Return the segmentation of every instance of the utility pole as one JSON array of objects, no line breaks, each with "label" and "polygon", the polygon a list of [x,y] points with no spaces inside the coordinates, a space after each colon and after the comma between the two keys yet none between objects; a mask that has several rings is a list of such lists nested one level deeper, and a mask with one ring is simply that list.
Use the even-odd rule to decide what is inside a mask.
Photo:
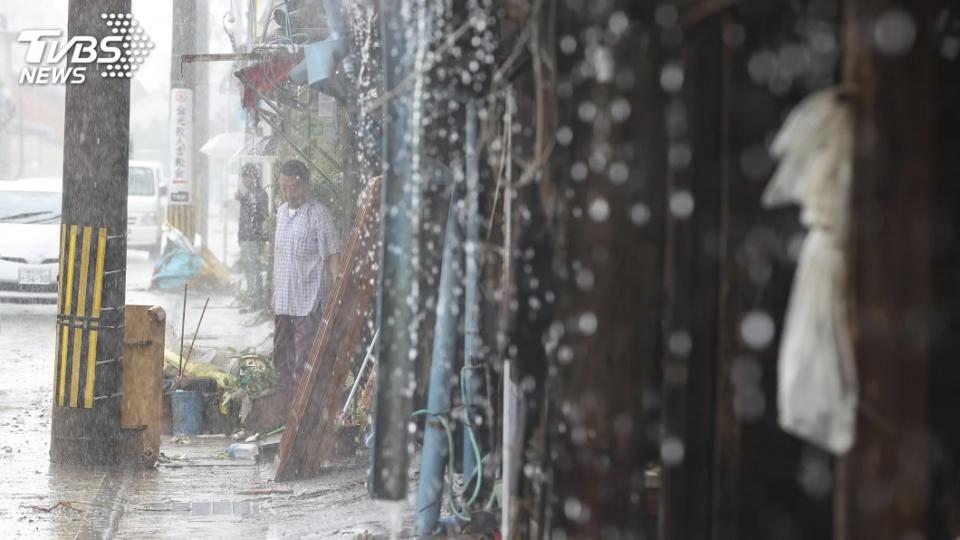
[{"label": "utility pole", "polygon": [[207,140],[208,88],[204,76],[206,68],[193,63],[181,63],[181,55],[196,53],[198,43],[206,44],[207,1],[173,0],[173,20],[171,78],[171,107],[170,112],[171,132],[170,165],[171,185],[168,209],[168,221],[192,240],[197,232],[206,240],[207,159],[198,149]]},{"label": "utility pole", "polygon": [[[85,83],[67,85],[64,144],[63,199],[55,370],[55,385],[51,432],[51,462],[71,464],[115,464],[120,456],[122,380],[121,365],[125,295],[125,273],[130,83],[128,78],[107,78],[89,71]],[[87,35],[101,39],[111,34],[100,14],[130,14],[130,0],[69,0],[68,36]]]},{"label": "utility pole", "polygon": [[[198,151],[209,138],[210,87],[209,80],[209,68],[207,64],[195,65],[193,85],[195,104],[193,111],[196,134],[192,151],[194,156],[194,187],[197,198],[196,205],[196,232],[202,236],[204,245],[208,245],[208,229],[210,170],[207,156]],[[205,0],[193,0],[194,10],[193,27],[195,31],[194,52],[202,51],[206,52],[209,48],[208,22],[209,2]]]}]

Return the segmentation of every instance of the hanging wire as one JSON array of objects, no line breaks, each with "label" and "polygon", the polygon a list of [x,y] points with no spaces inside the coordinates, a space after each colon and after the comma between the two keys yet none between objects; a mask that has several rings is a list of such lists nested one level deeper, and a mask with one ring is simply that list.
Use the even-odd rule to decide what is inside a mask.
[{"label": "hanging wire", "polygon": [[423,409],[412,412],[410,416],[430,416],[439,420],[445,431],[448,443],[448,462],[447,471],[448,479],[447,486],[448,498],[452,512],[455,516],[464,521],[470,521],[469,507],[475,503],[479,496],[482,477],[482,464],[480,450],[473,431],[468,422],[464,422],[464,427],[467,433],[477,462],[477,466],[470,478],[464,480],[464,486],[468,485],[476,477],[473,493],[466,501],[459,501],[463,496],[457,497],[453,490],[455,461],[455,448],[453,431],[444,413],[434,413]]}]

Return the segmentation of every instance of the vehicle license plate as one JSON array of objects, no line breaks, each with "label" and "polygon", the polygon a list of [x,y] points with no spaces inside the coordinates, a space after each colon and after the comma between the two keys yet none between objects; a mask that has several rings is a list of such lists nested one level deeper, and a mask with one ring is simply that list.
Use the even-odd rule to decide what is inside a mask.
[{"label": "vehicle license plate", "polygon": [[50,281],[50,271],[47,269],[20,269],[19,274],[19,283],[22,285],[47,285]]}]

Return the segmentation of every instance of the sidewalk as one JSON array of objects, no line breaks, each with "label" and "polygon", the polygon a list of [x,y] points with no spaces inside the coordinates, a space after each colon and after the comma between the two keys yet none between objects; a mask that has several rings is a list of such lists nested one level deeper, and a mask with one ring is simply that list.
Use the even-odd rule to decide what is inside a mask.
[{"label": "sidewalk", "polygon": [[[231,442],[224,436],[201,436],[182,441],[165,437],[161,450],[165,458],[155,471],[110,471],[53,467],[48,463],[55,309],[32,308],[27,312],[3,313],[3,327],[0,336],[0,361],[5,368],[0,384],[0,509],[3,537],[50,538],[124,537],[135,538],[280,538],[378,538],[411,536],[412,510],[410,503],[380,503],[369,499],[365,486],[368,457],[365,453],[334,465],[319,478],[275,485],[272,464],[257,464],[252,460],[231,460],[224,451]],[[197,340],[197,347],[244,347],[269,342],[270,323],[251,328],[237,324],[249,316],[239,314],[227,296],[212,297]],[[143,291],[128,292],[128,303],[159,304],[167,310],[168,325],[179,322],[181,295]],[[193,334],[206,295],[198,293],[187,302],[187,344]],[[128,268],[135,283],[143,261],[130,260]],[[252,490],[283,490],[272,494]]]}]

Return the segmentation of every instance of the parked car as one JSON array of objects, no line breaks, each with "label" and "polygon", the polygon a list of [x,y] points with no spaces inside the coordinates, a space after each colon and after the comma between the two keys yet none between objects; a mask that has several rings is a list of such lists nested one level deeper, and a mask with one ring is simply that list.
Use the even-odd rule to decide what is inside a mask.
[{"label": "parked car", "polygon": [[27,303],[56,303],[59,249],[62,180],[58,178],[36,178],[11,181],[0,181],[0,302]]},{"label": "parked car", "polygon": [[128,190],[128,219],[127,248],[146,249],[155,257],[160,252],[162,237],[162,226],[165,214],[166,185],[163,180],[160,163],[152,161],[131,161],[129,165]]},{"label": "parked car", "polygon": [[[40,303],[55,304],[57,300],[57,289],[62,190],[62,178],[54,177],[0,181],[0,302],[13,303]],[[159,253],[162,240],[161,228],[165,212],[164,200],[166,192],[158,162],[131,161],[128,188],[128,248],[147,249],[154,255]]]}]

